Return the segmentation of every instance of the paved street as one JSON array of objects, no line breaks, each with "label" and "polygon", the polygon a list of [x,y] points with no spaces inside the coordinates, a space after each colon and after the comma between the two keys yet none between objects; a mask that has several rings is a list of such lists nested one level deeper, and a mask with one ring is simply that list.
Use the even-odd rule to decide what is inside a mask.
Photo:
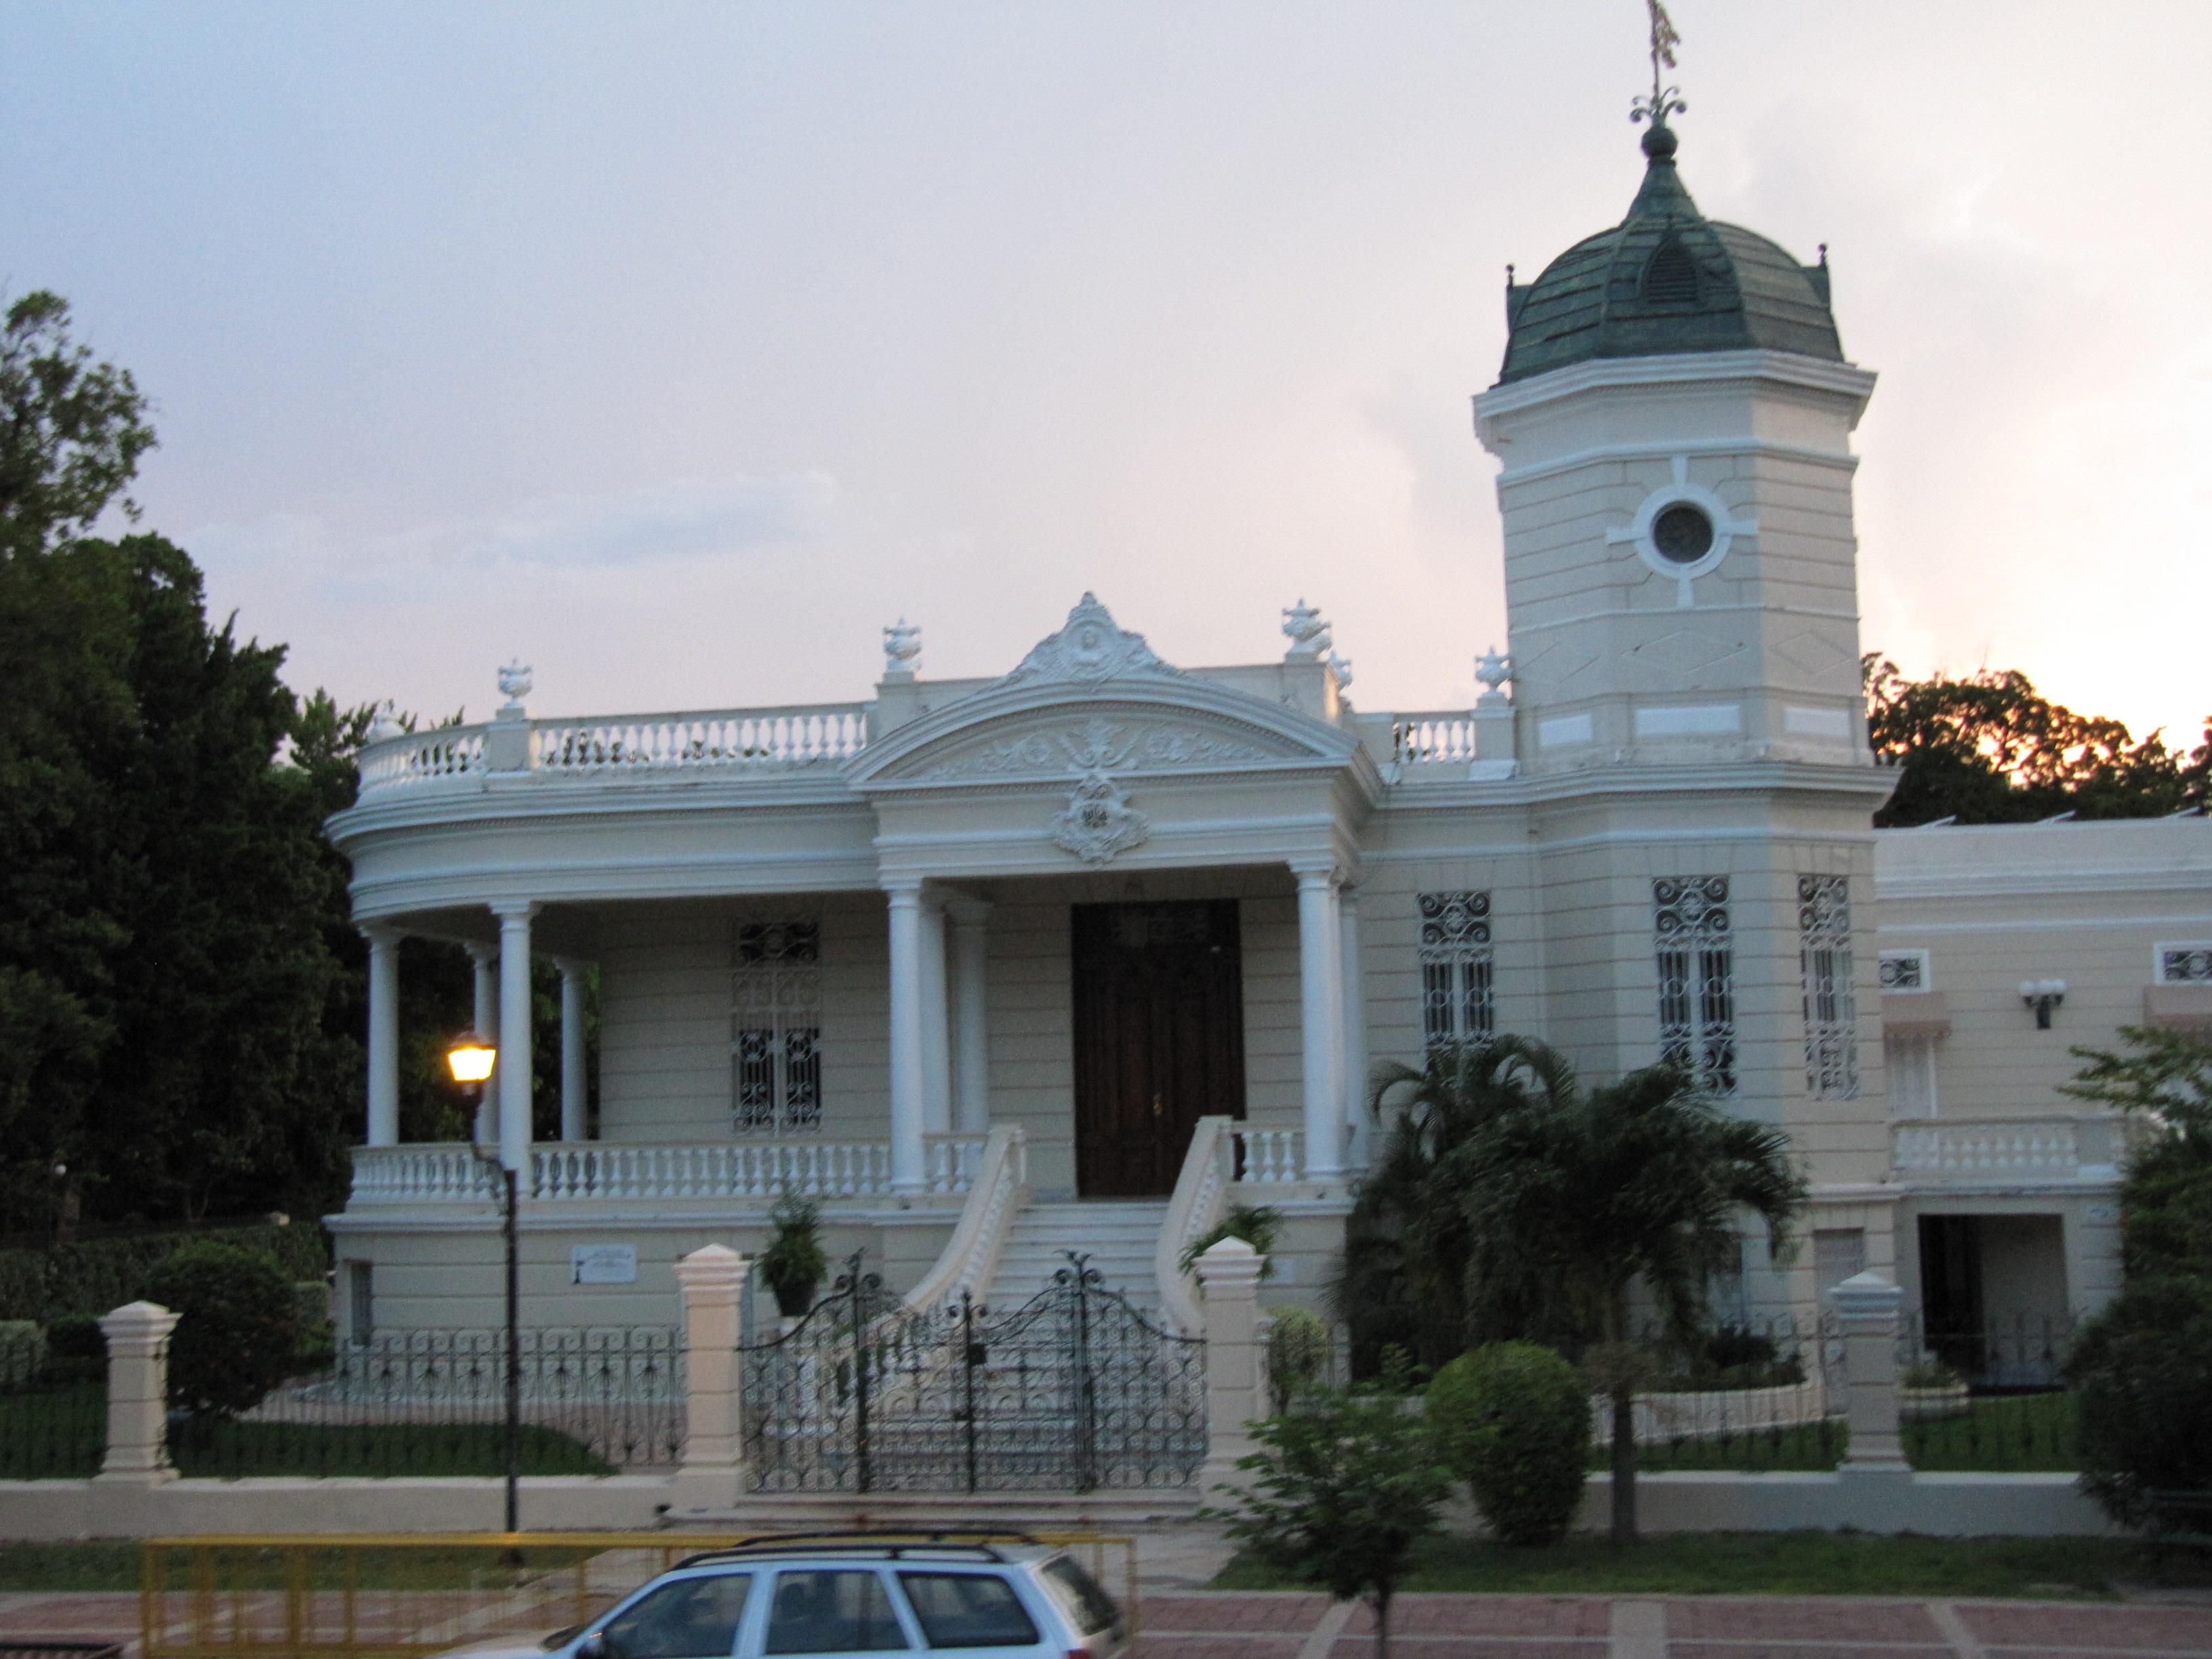
[{"label": "paved street", "polygon": [[[2212,1656],[2212,1606],[1912,1601],[1876,1598],[1661,1597],[1435,1595],[1401,1596],[1392,1631],[1396,1659],[2095,1659]],[[1364,1607],[1333,1605],[1321,1595],[1287,1593],[1153,1593],[1146,1594],[1139,1659],[1366,1659],[1371,1650],[1371,1622]],[[106,1638],[135,1644],[138,1601],[131,1593],[0,1595],[0,1643],[29,1635]]]}]

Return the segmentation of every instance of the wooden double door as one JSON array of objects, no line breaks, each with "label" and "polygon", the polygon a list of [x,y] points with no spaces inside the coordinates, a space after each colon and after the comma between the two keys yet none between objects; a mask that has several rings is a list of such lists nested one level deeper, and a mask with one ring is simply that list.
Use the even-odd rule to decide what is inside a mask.
[{"label": "wooden double door", "polygon": [[1088,904],[1072,907],[1077,1184],[1084,1197],[1164,1196],[1172,1192],[1198,1119],[1206,1115],[1245,1115],[1240,936],[1237,904],[1233,901]]}]

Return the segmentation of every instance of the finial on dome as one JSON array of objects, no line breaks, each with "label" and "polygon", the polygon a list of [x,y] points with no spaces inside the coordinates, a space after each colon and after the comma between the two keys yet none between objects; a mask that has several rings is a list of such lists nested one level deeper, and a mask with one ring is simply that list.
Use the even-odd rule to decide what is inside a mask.
[{"label": "finial on dome", "polygon": [[1652,68],[1652,90],[1648,98],[1640,95],[1632,102],[1632,123],[1648,121],[1652,125],[1641,141],[1643,151],[1653,162],[1672,161],[1678,142],[1667,124],[1668,115],[1687,110],[1678,88],[1666,83],[1664,71],[1676,67],[1674,50],[1681,42],[1661,0],[1646,0],[1650,18],[1650,53]]}]

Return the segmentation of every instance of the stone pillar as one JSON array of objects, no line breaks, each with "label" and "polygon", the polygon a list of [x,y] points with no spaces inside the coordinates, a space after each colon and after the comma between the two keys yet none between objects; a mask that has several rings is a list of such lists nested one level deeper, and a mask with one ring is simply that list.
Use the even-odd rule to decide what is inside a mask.
[{"label": "stone pillar", "polygon": [[892,1191],[901,1194],[918,1193],[923,1189],[927,1072],[924,1049],[923,932],[920,883],[915,879],[886,887],[889,921],[890,1046],[890,1169]]},{"label": "stone pillar", "polygon": [[926,1133],[932,1134],[948,1133],[952,1124],[950,1070],[950,1021],[947,977],[945,915],[941,898],[925,891],[920,913],[923,1005],[923,1052],[925,1069]]},{"label": "stone pillar", "polygon": [[167,1454],[167,1367],[169,1340],[180,1316],[154,1304],[139,1300],[118,1308],[99,1321],[108,1352],[106,1449],[98,1480],[151,1486],[178,1478]]},{"label": "stone pillar", "polygon": [[562,1088],[561,1139],[565,1142],[579,1142],[586,1139],[587,1090],[584,994],[588,963],[571,958],[560,958],[556,961],[562,978]]},{"label": "stone pillar", "polygon": [[1849,1448],[1847,1468],[1903,1471],[1906,1467],[1900,1436],[1897,1347],[1899,1335],[1901,1291],[1898,1286],[1869,1270],[1840,1282],[1830,1292],[1842,1331],[1848,1392]]},{"label": "stone pillar", "polygon": [[745,1257],[720,1244],[706,1245],[676,1263],[684,1310],[687,1407],[686,1440],[674,1485],[672,1508],[677,1513],[726,1512],[737,1508],[744,1494],[744,1479],[740,1367],[737,1353],[741,1304],[750,1265]]},{"label": "stone pillar", "polygon": [[500,1159],[502,1165],[526,1177],[532,1133],[532,1102],[533,1079],[531,1000],[531,924],[538,906],[530,902],[501,903],[491,907],[501,923],[500,975],[500,1048],[495,1078],[498,1092]]},{"label": "stone pillar", "polygon": [[1342,1061],[1346,1162],[1354,1169],[1366,1166],[1369,1118],[1366,1108],[1369,1066],[1366,1038],[1366,1012],[1361,964],[1357,890],[1346,886],[1341,893],[1339,919],[1340,937],[1340,997],[1343,1012]]},{"label": "stone pillar", "polygon": [[1302,1004],[1304,1111],[1306,1178],[1316,1181],[1334,1180],[1341,1175],[1340,1129],[1342,1118],[1340,1055],[1342,1028],[1341,952],[1338,935],[1337,870],[1332,861],[1293,864],[1297,880]]},{"label": "stone pillar", "polygon": [[988,924],[991,906],[985,901],[961,898],[949,901],[947,909],[952,929],[955,1084],[955,1120],[957,1129],[965,1135],[987,1133],[990,1125],[988,1031]]},{"label": "stone pillar", "polygon": [[[466,947],[474,966],[473,1030],[496,1048],[498,1042],[498,948],[494,945],[471,943]],[[498,1140],[498,1108],[495,1085],[489,1085],[479,1090],[473,1139],[479,1145],[489,1146]]]},{"label": "stone pillar", "polygon": [[389,928],[374,925],[362,929],[368,945],[368,1024],[366,1142],[370,1146],[392,1146],[398,1141],[398,933]]},{"label": "stone pillar", "polygon": [[1242,1486],[1245,1476],[1235,1465],[1255,1447],[1247,1425],[1266,1413],[1263,1401],[1264,1373],[1256,1291],[1267,1260],[1246,1241],[1233,1237],[1222,1240],[1200,1255],[1194,1264],[1200,1291],[1206,1348],[1207,1456],[1198,1480],[1200,1492],[1208,1492],[1217,1485]]}]

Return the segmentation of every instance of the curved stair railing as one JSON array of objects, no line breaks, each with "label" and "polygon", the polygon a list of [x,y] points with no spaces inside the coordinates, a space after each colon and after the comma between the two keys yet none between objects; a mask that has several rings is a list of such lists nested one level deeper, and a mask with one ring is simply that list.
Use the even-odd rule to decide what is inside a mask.
[{"label": "curved stair railing", "polygon": [[1001,1124],[993,1127],[978,1158],[958,1223],[937,1261],[903,1299],[908,1309],[921,1311],[957,1302],[963,1291],[978,1295],[995,1270],[1011,1223],[1025,1200],[1027,1179],[1025,1130],[1019,1125]]}]

